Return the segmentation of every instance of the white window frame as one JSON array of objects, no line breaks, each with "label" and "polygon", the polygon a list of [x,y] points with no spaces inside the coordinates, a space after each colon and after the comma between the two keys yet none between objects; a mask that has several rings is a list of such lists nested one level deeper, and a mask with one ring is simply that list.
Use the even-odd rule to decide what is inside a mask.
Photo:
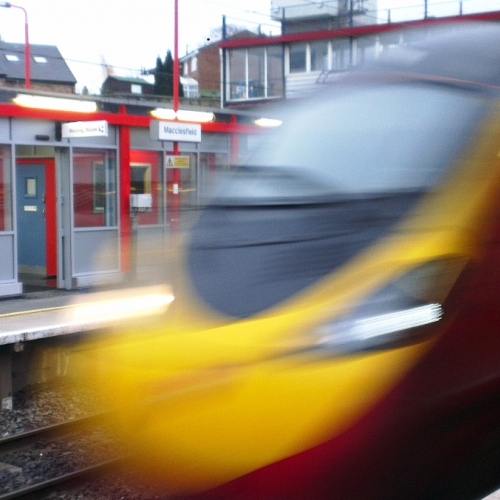
[{"label": "white window frame", "polygon": [[[260,97],[253,98],[249,97],[249,90],[250,92],[249,83],[249,49],[245,47],[245,65],[244,69],[245,77],[244,75],[245,83],[245,93],[246,97],[239,99],[229,98],[230,101],[242,101],[264,99],[268,98],[268,55],[268,47],[264,47],[264,96]],[[228,75],[231,76],[231,70],[228,56],[226,70]],[[230,95],[231,81],[228,81],[226,85],[228,95]]]}]

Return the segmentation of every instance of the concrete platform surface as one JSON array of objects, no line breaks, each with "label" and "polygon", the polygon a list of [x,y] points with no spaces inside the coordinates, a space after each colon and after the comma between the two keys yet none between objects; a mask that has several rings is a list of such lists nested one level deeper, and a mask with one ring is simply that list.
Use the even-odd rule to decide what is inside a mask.
[{"label": "concrete platform surface", "polygon": [[82,322],[75,322],[70,311],[74,310],[75,299],[82,297],[90,297],[90,294],[42,292],[35,294],[27,294],[20,298],[4,299],[0,301],[0,345],[11,344],[55,336],[85,331],[99,327],[98,323]]},{"label": "concrete platform surface", "polygon": [[12,344],[61,335],[88,331],[106,327],[121,321],[126,321],[132,317],[162,314],[173,300],[169,287],[163,285],[130,287],[118,290],[75,291],[57,290],[49,290],[25,294],[21,297],[0,300],[0,345]]}]

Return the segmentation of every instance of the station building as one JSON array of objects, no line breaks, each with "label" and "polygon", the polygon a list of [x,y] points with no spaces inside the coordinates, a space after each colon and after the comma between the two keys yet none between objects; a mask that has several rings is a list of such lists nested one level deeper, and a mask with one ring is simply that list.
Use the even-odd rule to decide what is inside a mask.
[{"label": "station building", "polygon": [[[130,203],[131,194],[147,195],[151,208],[134,216],[137,223],[136,242],[166,239],[175,227],[182,228],[210,185],[215,172],[238,162],[238,157],[245,152],[248,137],[257,132],[258,127],[245,117],[226,110],[215,109],[215,120],[204,124],[157,120],[150,113],[162,105],[157,102],[75,96],[29,91],[0,87],[0,256],[0,297],[21,294],[25,283],[34,277],[44,280],[48,286],[71,289],[122,281],[130,273],[132,264],[133,210]],[[92,111],[77,111],[44,109],[54,104],[89,107]],[[176,140],[183,163],[171,163]],[[175,135],[162,134],[162,125]]]},{"label": "station building", "polygon": [[[134,267],[135,246],[152,240],[165,241],[174,230],[185,226],[210,187],[216,171],[230,168],[247,154],[252,137],[261,132],[251,119],[275,103],[304,94],[319,84],[333,80],[349,69],[411,39],[411,32],[401,33],[401,28],[430,26],[459,21],[500,21],[500,11],[471,15],[462,11],[462,2],[456,2],[457,15],[432,18],[426,11],[424,19],[394,23],[388,11],[384,23],[370,13],[376,6],[376,0],[309,3],[298,0],[272,0],[272,13],[282,24],[281,36],[253,36],[224,40],[219,44],[221,60],[221,108],[203,109],[214,113],[215,121],[191,125],[195,137],[161,135],[162,123],[181,124],[152,117],[153,110],[168,106],[141,91],[141,98],[110,96],[74,96],[75,79],[54,47],[32,46],[32,90],[24,90],[24,46],[0,43],[0,297],[22,294],[24,284],[35,275],[49,286],[68,289],[118,282],[129,276]],[[152,207],[143,213],[132,211],[130,200],[133,194],[147,195]],[[64,104],[92,106],[91,111],[49,109],[51,100],[62,97]],[[178,143],[184,165],[171,165],[174,143]],[[58,67],[50,67],[52,61],[58,61]],[[50,100],[40,105],[40,97]]]},{"label": "station building", "polygon": [[340,0],[328,2],[306,2],[302,0],[271,0],[271,14],[275,21],[281,21],[282,33],[278,36],[262,36],[223,40],[220,44],[222,63],[222,103],[225,108],[253,108],[265,106],[283,100],[302,96],[314,89],[319,84],[335,81],[344,73],[360,64],[378,58],[381,53],[413,41],[415,36],[422,36],[414,30],[401,30],[411,28],[421,28],[421,32],[431,26],[472,21],[500,21],[500,11],[476,13],[468,12],[476,7],[473,1],[450,1],[428,5],[427,1],[416,1],[414,7],[385,10],[377,9],[377,0]]}]

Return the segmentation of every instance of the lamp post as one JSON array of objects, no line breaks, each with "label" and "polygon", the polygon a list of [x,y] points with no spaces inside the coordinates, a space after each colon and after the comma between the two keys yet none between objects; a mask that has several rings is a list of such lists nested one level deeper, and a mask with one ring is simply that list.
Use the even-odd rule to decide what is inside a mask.
[{"label": "lamp post", "polygon": [[[179,107],[179,68],[178,45],[178,0],[174,0],[174,56],[173,79],[173,111],[177,114]],[[173,209],[172,228],[176,233],[180,228],[180,170],[176,167],[173,171],[173,185],[172,189],[173,195]],[[179,156],[179,144],[176,140],[173,144],[173,156]]]},{"label": "lamp post", "polygon": [[0,7],[9,8],[16,8],[22,10],[24,14],[25,18],[25,88],[30,90],[31,86],[30,63],[30,49],[29,40],[28,17],[27,12],[22,6],[14,5],[8,2],[0,3]]}]

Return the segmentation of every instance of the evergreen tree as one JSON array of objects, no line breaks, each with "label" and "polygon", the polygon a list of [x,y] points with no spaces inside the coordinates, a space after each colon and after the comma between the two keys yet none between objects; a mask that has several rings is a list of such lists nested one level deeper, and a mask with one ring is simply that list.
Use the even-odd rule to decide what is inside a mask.
[{"label": "evergreen tree", "polygon": [[159,55],[156,60],[155,75],[154,91],[155,95],[168,95],[168,78],[163,64]]},{"label": "evergreen tree", "polygon": [[[168,50],[164,61],[163,63],[158,55],[156,62],[154,94],[171,97],[173,96],[173,90],[174,62],[172,54],[170,50]],[[184,97],[182,86],[179,80],[179,97]]]},{"label": "evergreen tree", "polygon": [[154,74],[154,92],[155,96],[160,94],[159,89],[160,91],[160,81],[161,77],[160,77],[162,69],[162,62],[159,56],[156,59],[156,64]]},{"label": "evergreen tree", "polygon": [[165,88],[167,89],[166,95],[172,97],[173,95],[173,85],[174,63],[172,55],[170,50],[168,50],[166,56],[163,66],[164,70],[166,74],[166,80],[167,80]]}]

